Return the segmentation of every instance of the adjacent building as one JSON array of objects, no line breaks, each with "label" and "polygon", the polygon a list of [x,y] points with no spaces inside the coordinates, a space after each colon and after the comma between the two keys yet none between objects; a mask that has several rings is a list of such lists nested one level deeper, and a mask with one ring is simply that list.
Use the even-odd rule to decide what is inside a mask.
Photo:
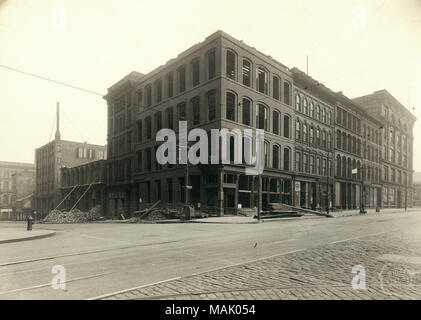
[{"label": "adjacent building", "polygon": [[0,219],[15,219],[16,201],[21,198],[29,196],[33,194],[35,187],[35,164],[0,161],[0,211],[1,209]]},{"label": "adjacent building", "polygon": [[381,161],[381,171],[379,175],[382,186],[381,203],[381,207],[406,207],[412,205],[412,199],[413,189],[412,185],[413,169],[413,129],[416,119],[416,117],[386,90],[380,90],[368,95],[352,99],[356,102],[361,105],[374,117],[382,123],[382,133],[379,138],[381,143],[382,148],[379,154]]},{"label": "adjacent building", "polygon": [[62,140],[59,127],[59,106],[57,103],[57,126],[54,140],[35,150],[36,182],[34,205],[40,219],[44,217],[61,202],[62,198],[61,183],[61,174],[60,169],[64,167],[73,167],[89,163],[93,161],[106,159],[107,153],[106,146]]}]

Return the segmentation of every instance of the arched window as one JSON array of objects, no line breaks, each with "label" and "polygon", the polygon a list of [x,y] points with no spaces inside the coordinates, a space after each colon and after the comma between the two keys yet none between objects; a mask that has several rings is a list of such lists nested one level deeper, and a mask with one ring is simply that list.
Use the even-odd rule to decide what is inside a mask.
[{"label": "arched window", "polygon": [[268,129],[268,109],[266,106],[262,104],[258,104],[256,110],[256,127],[259,129],[263,129],[267,131]]},{"label": "arched window", "polygon": [[272,167],[276,169],[280,168],[279,167],[280,153],[280,149],[278,145],[273,145],[272,156]]},{"label": "arched window", "polygon": [[273,133],[279,135],[280,131],[280,113],[278,111],[274,110],[272,116],[272,129]]},{"label": "arched window", "polygon": [[342,177],[346,177],[347,175],[347,169],[346,158],[344,155],[342,158]]},{"label": "arched window", "polygon": [[361,178],[361,164],[359,160],[357,162],[357,179],[360,180]]},{"label": "arched window", "polygon": [[290,117],[288,115],[284,115],[284,137],[286,138],[290,138]]},{"label": "arched window", "polygon": [[349,157],[347,160],[347,177],[350,178],[351,178],[351,174],[352,170],[351,165],[351,160]]},{"label": "arched window", "polygon": [[243,80],[242,78],[243,85],[250,87],[251,87],[251,81],[252,77],[251,72],[252,68],[251,63],[249,60],[245,59],[243,59],[242,72]]},{"label": "arched window", "polygon": [[352,139],[352,153],[354,153],[355,155],[356,151],[356,140],[355,135]]},{"label": "arched window", "polygon": [[284,163],[283,168],[285,171],[289,171],[290,169],[290,149],[286,147],[284,149]]},{"label": "arched window", "polygon": [[304,96],[303,98],[303,113],[306,114],[308,113],[307,100]]},{"label": "arched window", "polygon": [[[356,161],[354,158],[352,161],[352,170],[353,170],[357,168],[356,165]],[[356,174],[352,174],[352,178],[356,179],[355,178],[358,176]]]},{"label": "arched window", "polygon": [[299,120],[296,120],[295,129],[295,139],[297,140],[301,140],[301,124]]},{"label": "arched window", "polygon": [[236,96],[235,94],[231,92],[227,92],[226,95],[226,119],[234,121],[236,121]]},{"label": "arched window", "polygon": [[313,118],[314,116],[314,104],[312,100],[309,105],[309,116]]},{"label": "arched window", "polygon": [[295,107],[297,111],[301,112],[301,99],[299,95],[297,94],[295,97]]},{"label": "arched window", "polygon": [[280,100],[280,78],[277,76],[273,76],[272,87],[273,85],[272,96],[273,98],[277,100]]},{"label": "arched window", "polygon": [[260,92],[266,94],[268,93],[268,73],[263,67],[259,66],[258,68],[257,66],[256,83],[256,90]]},{"label": "arched window", "polygon": [[310,137],[309,144],[312,145],[314,144],[314,128],[312,124],[310,127]]},{"label": "arched window", "polygon": [[236,78],[236,55],[233,51],[229,50],[227,50],[226,57],[226,76],[231,79],[235,80]]},{"label": "arched window", "polygon": [[337,155],[336,164],[336,174],[339,178],[341,175],[341,159],[340,155]]},{"label": "arched window", "polygon": [[302,132],[303,137],[303,141],[304,143],[308,143],[308,134],[307,130],[308,126],[305,122],[303,125],[303,134]]},{"label": "arched window", "polygon": [[242,107],[242,120],[243,124],[247,125],[251,125],[251,113],[252,115],[251,106],[251,102],[249,99],[245,98],[243,98]]}]

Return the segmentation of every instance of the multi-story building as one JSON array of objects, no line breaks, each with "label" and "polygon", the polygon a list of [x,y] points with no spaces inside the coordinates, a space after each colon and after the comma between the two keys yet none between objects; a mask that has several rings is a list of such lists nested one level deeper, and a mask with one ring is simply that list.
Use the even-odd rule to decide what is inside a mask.
[{"label": "multi-story building", "polygon": [[12,218],[12,213],[15,207],[16,200],[22,197],[30,195],[34,192],[35,174],[35,164],[0,161],[0,209],[4,214],[5,218]]},{"label": "multi-story building", "polygon": [[102,212],[107,212],[107,206],[105,185],[106,181],[106,160],[98,160],[70,168],[68,167],[61,168],[61,197],[63,199],[59,205],[58,209],[63,210],[70,210],[74,208],[84,211],[88,211],[98,205],[101,205]]},{"label": "multi-story building", "polygon": [[[110,214],[122,207],[128,216],[143,205],[149,206],[159,200],[165,205],[174,205],[189,202],[201,207],[212,207],[219,215],[236,213],[239,208],[255,208],[259,203],[264,207],[271,202],[281,202],[301,207],[349,209],[384,206],[381,173],[382,164],[381,153],[384,143],[382,136],[390,127],[358,100],[351,100],[340,92],[334,92],[296,68],[290,69],[281,63],[223,32],[218,31],[163,65],[147,74],[132,72],[109,88],[105,97],[108,107],[107,207]],[[211,129],[264,129],[264,141],[265,169],[260,177],[244,174],[248,165],[235,163],[234,137],[229,137],[232,159],[216,164],[201,163],[187,166],[183,163],[161,164],[156,161],[156,152],[162,141],[156,141],[156,133],[163,128],[174,129],[177,141],[177,157],[190,150],[180,142],[179,121],[187,121],[189,129],[201,129],[210,136]],[[400,157],[413,158],[407,149]],[[253,154],[257,148],[253,140]],[[405,139],[413,138],[408,132]],[[261,187],[261,199],[257,198]]]},{"label": "multi-story building", "polygon": [[412,205],[412,194],[413,190],[412,186],[413,164],[413,129],[416,117],[408,110],[386,90],[380,90],[368,95],[352,99],[356,102],[364,107],[370,114],[381,122],[383,127],[382,134],[376,137],[380,140],[381,150],[377,156],[381,159],[382,170],[378,172],[380,182],[383,186],[381,196],[382,207],[407,207]]},{"label": "multi-story building", "polygon": [[[266,164],[261,183],[263,204],[278,201],[290,202],[292,198],[291,188],[293,148],[292,129],[294,114],[292,107],[292,77],[290,71],[282,64],[220,31],[211,35],[203,42],[194,46],[147,75],[132,73],[111,87],[105,98],[108,104],[108,122],[109,169],[108,176],[110,208],[116,208],[121,202],[129,213],[138,207],[139,197],[146,205],[159,199],[168,204],[185,203],[186,166],[182,164],[159,165],[155,158],[155,151],[160,143],[155,140],[156,132],[164,127],[174,129],[178,136],[178,120],[187,120],[189,129],[200,128],[209,133],[211,129],[244,129],[259,128],[264,130],[265,136],[264,150]],[[191,187],[188,192],[190,202],[197,205],[215,207],[220,214],[235,212],[239,207],[246,208],[256,206],[258,184],[254,177],[245,175],[245,165],[235,165],[231,163],[218,165],[200,164],[189,169],[188,183]]]},{"label": "multi-story building", "polygon": [[54,140],[35,150],[36,181],[35,196],[35,209],[37,210],[39,218],[45,217],[48,213],[58,205],[61,200],[61,180],[60,169],[63,167],[72,167],[84,164],[97,160],[106,159],[107,153],[106,146],[62,140],[59,128],[59,107],[57,103],[57,128]]},{"label": "multi-story building", "polygon": [[292,69],[294,85],[295,126],[295,184],[295,206],[314,208],[331,208],[333,204],[333,163],[334,113],[335,115],[334,102],[330,97],[331,91],[301,71],[296,68]]}]

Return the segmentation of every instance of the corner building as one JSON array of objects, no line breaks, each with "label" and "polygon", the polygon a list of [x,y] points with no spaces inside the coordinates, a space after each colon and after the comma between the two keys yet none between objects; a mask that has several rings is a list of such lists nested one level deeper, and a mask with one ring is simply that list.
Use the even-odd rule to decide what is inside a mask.
[{"label": "corner building", "polygon": [[[218,31],[199,44],[192,47],[147,75],[133,72],[111,87],[105,97],[108,105],[108,162],[109,216],[113,215],[113,208],[123,207],[129,215],[143,205],[149,205],[160,199],[163,204],[176,205],[185,203],[186,165],[161,165],[156,162],[155,152],[160,143],[155,141],[156,133],[162,128],[174,129],[178,138],[178,121],[187,119],[188,129],[201,128],[208,132],[212,129],[265,129],[265,168],[262,178],[262,205],[272,202],[292,203],[292,163],[294,148],[292,137],[292,124],[295,118],[292,106],[293,81],[291,72],[282,64],[222,32]],[[236,214],[239,207],[252,208],[257,205],[258,178],[245,175],[245,165],[235,165],[232,160],[229,164],[201,164],[189,167],[189,202],[213,210],[217,215]]]}]

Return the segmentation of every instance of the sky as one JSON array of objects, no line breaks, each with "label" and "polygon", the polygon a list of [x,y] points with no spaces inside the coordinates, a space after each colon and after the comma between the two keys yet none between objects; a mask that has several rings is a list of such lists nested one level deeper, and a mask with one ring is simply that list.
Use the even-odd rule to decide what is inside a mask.
[{"label": "sky", "polygon": [[[108,88],[133,70],[146,74],[218,30],[222,30],[291,68],[297,67],[305,72],[307,54],[309,75],[335,91],[341,91],[350,98],[368,94],[385,88],[418,118],[414,128],[414,170],[421,171],[421,148],[416,148],[421,135],[421,0],[317,0],[272,1],[260,0],[201,1],[197,0],[160,1],[128,0],[0,0],[0,160],[34,163],[34,149],[54,139],[54,124],[56,101],[60,102],[60,129],[62,139],[99,144],[106,144],[106,103],[100,94],[106,94]],[[83,91],[39,79],[7,69],[1,66],[17,69],[76,86],[93,92]]]}]

